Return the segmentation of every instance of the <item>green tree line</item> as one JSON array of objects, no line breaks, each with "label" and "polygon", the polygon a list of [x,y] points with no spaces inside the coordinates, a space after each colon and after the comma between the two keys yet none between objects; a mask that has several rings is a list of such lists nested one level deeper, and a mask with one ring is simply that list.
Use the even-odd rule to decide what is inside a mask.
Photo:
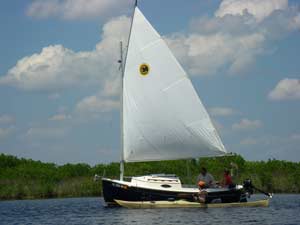
[{"label": "green tree line", "polygon": [[[93,178],[95,174],[111,178],[119,178],[119,163],[101,164],[93,166],[84,163],[59,165],[15,157],[10,155],[0,154],[0,200],[13,199],[24,199],[43,198],[66,197],[95,196],[101,196],[101,182],[94,182]],[[272,159],[267,161],[246,161],[239,155],[222,157],[206,158],[188,160],[164,161],[158,162],[129,163],[125,165],[125,176],[129,177],[148,174],[157,174],[161,173],[170,174],[175,174],[180,177],[183,184],[190,185],[195,185],[199,171],[202,166],[206,167],[211,174],[219,181],[222,177],[224,168],[231,169],[233,173],[233,178],[236,183],[242,183],[245,179],[250,178],[256,186],[269,192],[278,193],[300,193],[300,163],[291,162]]]}]

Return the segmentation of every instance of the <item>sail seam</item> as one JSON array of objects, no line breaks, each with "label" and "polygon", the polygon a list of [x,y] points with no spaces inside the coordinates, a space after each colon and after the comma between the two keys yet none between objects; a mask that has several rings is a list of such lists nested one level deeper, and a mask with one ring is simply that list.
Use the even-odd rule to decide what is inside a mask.
[{"label": "sail seam", "polygon": [[187,79],[187,77],[184,77],[172,83],[167,87],[161,90],[164,92],[173,87],[176,86],[183,81]]},{"label": "sail seam", "polygon": [[160,38],[156,40],[149,43],[142,48],[140,49],[140,53],[141,52],[150,47],[163,40],[161,39],[163,38]]}]

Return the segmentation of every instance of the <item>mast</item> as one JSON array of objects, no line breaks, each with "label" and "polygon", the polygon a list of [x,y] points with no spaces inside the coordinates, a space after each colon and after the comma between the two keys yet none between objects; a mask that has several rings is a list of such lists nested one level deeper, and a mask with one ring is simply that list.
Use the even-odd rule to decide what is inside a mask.
[{"label": "mast", "polygon": [[124,173],[124,159],[123,142],[124,137],[123,132],[123,83],[124,73],[123,56],[123,43],[121,40],[120,45],[120,59],[118,62],[120,63],[121,77],[121,86],[120,103],[120,132],[121,130],[120,139],[121,156],[120,165],[120,180],[123,181]]},{"label": "mast", "polygon": [[135,0],[134,8],[131,20],[130,30],[128,39],[126,48],[127,46],[126,54],[124,62],[123,61],[123,44],[121,40],[120,45],[120,60],[119,60],[121,72],[122,73],[121,78],[121,85],[120,104],[120,128],[121,132],[120,143],[121,151],[120,170],[120,180],[123,181],[124,179],[124,162],[125,164],[124,157],[124,135],[123,108],[123,90],[124,78],[124,74],[125,70],[124,67],[126,64],[127,57],[131,34],[134,16],[136,7],[137,7],[137,0]]}]

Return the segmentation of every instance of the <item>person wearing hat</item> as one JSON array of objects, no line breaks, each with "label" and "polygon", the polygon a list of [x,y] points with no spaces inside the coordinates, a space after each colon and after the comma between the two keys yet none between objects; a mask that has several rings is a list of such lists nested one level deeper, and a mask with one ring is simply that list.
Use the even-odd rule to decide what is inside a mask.
[{"label": "person wearing hat", "polygon": [[214,177],[209,173],[208,173],[206,168],[204,167],[202,167],[199,176],[198,174],[197,183],[200,189],[214,187],[215,183]]}]

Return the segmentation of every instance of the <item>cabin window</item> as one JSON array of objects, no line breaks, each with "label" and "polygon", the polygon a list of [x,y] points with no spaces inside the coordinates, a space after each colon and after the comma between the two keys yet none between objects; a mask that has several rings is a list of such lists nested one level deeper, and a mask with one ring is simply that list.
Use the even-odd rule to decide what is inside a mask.
[{"label": "cabin window", "polygon": [[161,187],[166,188],[171,188],[171,185],[166,184],[162,184],[164,185],[161,185]]}]

